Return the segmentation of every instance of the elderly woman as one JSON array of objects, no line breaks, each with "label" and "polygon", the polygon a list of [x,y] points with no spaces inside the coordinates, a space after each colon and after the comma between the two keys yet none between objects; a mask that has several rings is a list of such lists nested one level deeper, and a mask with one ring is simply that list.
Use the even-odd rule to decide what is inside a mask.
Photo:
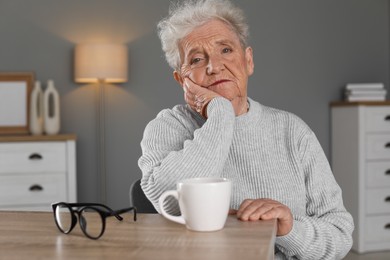
[{"label": "elderly woman", "polygon": [[[143,154],[138,162],[143,174],[141,185],[146,195],[159,212],[158,199],[165,190],[174,189],[178,180],[195,177],[225,177],[233,181],[231,212],[244,222],[277,218],[276,259],[340,259],[346,255],[352,244],[353,219],[344,207],[340,189],[334,178],[325,155],[315,135],[303,121],[293,114],[262,105],[247,96],[248,77],[254,72],[252,48],[247,44],[248,30],[242,11],[226,0],[202,0],[197,1],[185,1],[171,10],[169,16],[160,22],[158,26],[163,49],[169,64],[174,70],[173,75],[184,91],[184,98],[187,104],[163,110],[146,127],[141,145]],[[177,205],[172,203],[167,208],[176,209]]]}]

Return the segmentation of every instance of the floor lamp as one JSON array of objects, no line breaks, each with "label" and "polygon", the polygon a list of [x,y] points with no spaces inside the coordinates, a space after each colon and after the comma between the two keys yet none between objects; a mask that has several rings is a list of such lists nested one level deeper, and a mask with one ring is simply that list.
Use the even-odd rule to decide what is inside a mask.
[{"label": "floor lamp", "polygon": [[106,204],[106,185],[105,132],[105,87],[106,83],[122,83],[127,81],[128,61],[127,46],[120,44],[78,44],[75,49],[75,55],[74,59],[75,63],[75,81],[78,83],[95,83],[97,86],[97,105],[96,109],[97,113],[97,137],[98,151],[97,158],[99,177],[101,202]]}]

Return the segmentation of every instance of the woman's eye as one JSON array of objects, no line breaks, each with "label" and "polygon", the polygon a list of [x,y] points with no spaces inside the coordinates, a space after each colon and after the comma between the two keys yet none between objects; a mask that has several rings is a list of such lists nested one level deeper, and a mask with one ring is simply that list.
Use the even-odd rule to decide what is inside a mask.
[{"label": "woman's eye", "polygon": [[232,52],[232,49],[231,48],[227,48],[227,47],[223,49],[222,52],[224,53],[228,53]]},{"label": "woman's eye", "polygon": [[191,64],[195,64],[199,62],[201,59],[199,58],[195,58],[191,60]]}]

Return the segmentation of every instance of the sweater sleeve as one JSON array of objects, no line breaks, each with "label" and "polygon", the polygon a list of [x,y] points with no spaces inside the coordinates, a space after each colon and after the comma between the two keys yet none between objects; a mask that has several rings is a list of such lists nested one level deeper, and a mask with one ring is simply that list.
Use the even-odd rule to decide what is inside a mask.
[{"label": "sweater sleeve", "polygon": [[305,177],[306,193],[306,216],[294,215],[294,221],[293,228],[288,235],[277,237],[276,242],[280,251],[288,256],[300,259],[341,259],[347,254],[352,245],[352,233],[354,226],[352,216],[348,213],[344,207],[342,199],[342,192],[335,180],[328,162],[320,144],[313,132],[309,129],[302,137],[298,146],[298,151]]},{"label": "sweater sleeve", "polygon": [[[141,181],[141,187],[158,212],[160,212],[158,201],[161,194],[167,190],[176,189],[176,182],[183,179],[201,177],[217,177],[221,176],[222,170],[227,157],[232,140],[235,116],[233,108],[229,100],[221,97],[212,99],[207,108],[208,118],[201,128],[195,129],[188,119],[182,119],[171,110],[166,110],[161,113],[147,125],[141,142],[142,154],[138,162],[143,174]],[[178,212],[177,207],[173,200],[168,198],[164,207],[167,211],[174,212]]]}]

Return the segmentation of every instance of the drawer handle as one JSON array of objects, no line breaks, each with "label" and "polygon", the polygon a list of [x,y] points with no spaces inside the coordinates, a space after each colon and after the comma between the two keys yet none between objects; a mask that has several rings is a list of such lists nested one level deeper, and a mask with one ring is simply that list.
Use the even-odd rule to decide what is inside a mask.
[{"label": "drawer handle", "polygon": [[43,158],[42,155],[41,155],[37,153],[34,153],[30,155],[29,158],[31,160],[41,160]]},{"label": "drawer handle", "polygon": [[384,228],[386,229],[390,229],[390,223],[389,223],[385,225]]},{"label": "drawer handle", "polygon": [[385,148],[390,148],[390,142],[388,142],[387,144],[386,142]]},{"label": "drawer handle", "polygon": [[389,196],[385,198],[385,202],[390,202],[390,196]]},{"label": "drawer handle", "polygon": [[38,192],[43,190],[43,187],[42,186],[38,184],[33,184],[35,185],[30,186],[29,190],[33,192]]},{"label": "drawer handle", "polygon": [[390,121],[390,115],[387,115],[385,118],[386,121]]},{"label": "drawer handle", "polygon": [[385,173],[385,175],[390,175],[390,169],[388,169]]}]

